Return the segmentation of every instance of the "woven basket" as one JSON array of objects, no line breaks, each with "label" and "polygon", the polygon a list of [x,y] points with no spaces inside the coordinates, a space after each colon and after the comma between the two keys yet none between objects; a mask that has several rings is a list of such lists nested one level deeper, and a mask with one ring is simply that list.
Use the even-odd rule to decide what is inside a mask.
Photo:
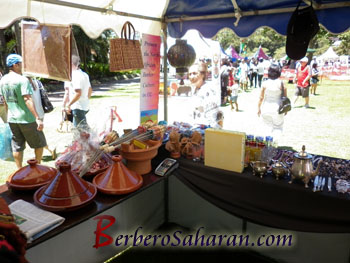
[{"label": "woven basket", "polygon": [[[139,40],[131,40],[131,33],[133,33],[133,38],[135,38],[135,30],[133,26],[130,22],[126,22],[123,26],[121,32],[121,38],[115,39],[110,40],[110,72],[121,71],[132,70],[144,68],[142,57],[141,46]],[[126,35],[128,30],[128,36]]]}]

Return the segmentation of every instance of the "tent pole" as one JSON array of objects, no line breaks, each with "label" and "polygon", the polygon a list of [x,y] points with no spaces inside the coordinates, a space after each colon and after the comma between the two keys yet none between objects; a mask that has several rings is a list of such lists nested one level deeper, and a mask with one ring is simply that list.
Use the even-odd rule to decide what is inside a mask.
[{"label": "tent pole", "polygon": [[163,80],[164,86],[163,84],[164,103],[164,120],[167,121],[168,121],[168,116],[167,101],[168,97],[167,90],[167,81],[168,77],[167,74],[168,70],[167,61],[167,23],[163,22],[162,24],[163,40]]}]

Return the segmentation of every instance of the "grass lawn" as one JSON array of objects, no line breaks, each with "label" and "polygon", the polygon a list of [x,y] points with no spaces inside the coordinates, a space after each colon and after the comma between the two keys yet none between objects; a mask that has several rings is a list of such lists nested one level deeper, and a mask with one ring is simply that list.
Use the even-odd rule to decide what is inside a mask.
[{"label": "grass lawn", "polygon": [[[298,107],[292,109],[285,118],[284,130],[280,145],[292,147],[297,151],[301,150],[302,145],[306,145],[306,151],[310,153],[341,158],[350,159],[350,140],[348,134],[350,127],[350,81],[335,81],[323,80],[317,89],[318,96],[310,96],[310,109]],[[107,117],[106,109],[111,105],[117,105],[119,114],[123,119],[123,128],[136,128],[139,121],[139,85],[129,87],[123,87],[107,91],[94,93],[91,102],[91,109],[87,116],[89,123],[102,125]],[[256,113],[259,90],[255,89],[248,93],[240,93],[238,98],[241,112],[231,112],[228,107],[224,107],[225,117],[224,127],[245,132],[251,132],[253,127],[258,129]],[[58,153],[63,152],[72,141],[72,133],[58,133],[57,129],[61,119],[61,99],[55,99],[55,110],[45,117],[45,126],[44,131],[50,148],[56,147]],[[14,162],[0,160],[0,184],[4,183],[9,175],[17,170]],[[181,116],[177,115],[177,119],[173,119],[175,115],[170,113],[179,110],[179,104],[184,103],[180,97],[169,97],[168,103],[169,123],[175,120],[181,121]],[[55,166],[49,152],[45,150],[42,165]],[[24,152],[24,166],[27,160],[34,157],[33,150],[27,146]],[[159,120],[163,120],[163,97],[160,98]],[[288,96],[293,100],[294,86],[288,84]],[[296,106],[303,105],[304,100],[299,98]],[[191,100],[191,96],[183,99]]]}]

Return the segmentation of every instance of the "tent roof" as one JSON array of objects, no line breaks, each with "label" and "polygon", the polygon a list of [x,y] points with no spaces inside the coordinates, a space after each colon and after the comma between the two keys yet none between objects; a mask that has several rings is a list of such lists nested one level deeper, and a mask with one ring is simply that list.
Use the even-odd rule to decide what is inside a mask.
[{"label": "tent roof", "polygon": [[[86,33],[92,38],[97,38],[105,29],[112,29],[118,34],[125,21],[131,21],[136,29],[142,33],[161,35],[161,21],[167,22],[169,32],[172,37],[182,37],[190,29],[196,29],[201,32],[204,37],[209,38],[213,36],[221,29],[225,27],[230,28],[240,37],[246,37],[253,33],[256,29],[262,26],[269,26],[281,34],[286,34],[286,28],[291,15],[300,0],[271,0],[267,1],[243,0],[151,0],[144,1],[136,0],[67,0],[63,1],[55,0],[1,0],[2,6],[0,10],[0,28],[7,27],[18,18],[31,17],[42,23],[50,24],[75,24],[81,26]],[[328,30],[334,33],[341,33],[350,28],[350,0],[312,0],[320,23]],[[302,4],[309,3],[309,0],[304,0]]]},{"label": "tent roof", "polygon": [[335,53],[335,52],[332,47],[329,47],[326,52],[319,56],[318,59],[335,59],[340,57]]}]

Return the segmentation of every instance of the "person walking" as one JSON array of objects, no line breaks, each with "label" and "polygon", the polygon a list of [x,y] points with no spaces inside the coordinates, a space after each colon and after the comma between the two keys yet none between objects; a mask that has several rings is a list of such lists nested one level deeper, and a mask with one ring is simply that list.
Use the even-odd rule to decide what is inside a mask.
[{"label": "person walking", "polygon": [[262,86],[262,82],[264,74],[264,69],[265,71],[264,62],[263,64],[264,61],[262,57],[261,59],[260,57],[259,62],[257,66],[257,73],[258,83],[258,87],[261,88]]},{"label": "person walking", "polygon": [[248,79],[249,67],[247,63],[248,59],[249,58],[245,58],[241,63],[239,67],[240,69],[240,87],[245,91],[249,90],[248,89]]},{"label": "person walking", "polygon": [[225,58],[222,61],[220,71],[221,89],[221,106],[226,106],[228,93],[229,79],[229,60]]},{"label": "person walking", "polygon": [[298,65],[296,69],[296,73],[294,81],[295,84],[296,82],[296,89],[294,101],[294,106],[299,96],[301,96],[305,99],[305,103],[304,107],[309,109],[309,88],[310,86],[309,81],[311,77],[311,72],[310,67],[308,64],[308,59],[309,58],[305,57],[300,60],[300,65]]},{"label": "person walking", "polygon": [[287,90],[284,85],[281,79],[279,79],[281,72],[280,67],[276,64],[271,64],[268,70],[268,79],[265,81],[263,83],[258,104],[258,111],[257,113],[260,118],[261,115],[263,122],[263,130],[266,136],[272,136],[275,142],[278,142],[281,136],[283,131],[284,117],[286,114],[279,114],[278,112],[280,99],[283,91],[285,96],[287,96]]},{"label": "person walking", "polygon": [[64,82],[65,93],[63,101],[63,110],[70,114],[71,112],[73,115],[73,125],[78,128],[78,125],[87,126],[86,114],[88,113],[89,109],[89,100],[92,94],[92,90],[88,74],[84,72],[79,68],[80,60],[78,56],[74,55],[72,57],[72,81],[68,82]]},{"label": "person walking", "polygon": [[32,97],[33,91],[29,81],[26,77],[22,76],[22,56],[15,54],[9,54],[6,60],[6,64],[9,68],[9,73],[2,77],[0,81],[0,94],[3,95],[6,106],[8,109],[8,121],[12,134],[12,149],[15,162],[18,169],[22,167],[23,157],[23,152],[27,142],[32,149],[33,147],[35,154],[35,158],[39,164],[41,161],[44,147],[47,145],[45,136],[43,132],[43,122],[36,110],[34,104]]},{"label": "person walking", "polygon": [[232,84],[228,87],[229,93],[229,101],[231,106],[231,110],[234,110],[233,102],[234,103],[236,107],[236,111],[238,112],[239,111],[237,99],[238,99],[238,95],[239,85],[237,81],[233,79]]},{"label": "person walking", "polygon": [[317,68],[317,64],[315,61],[312,65],[311,74],[311,78],[310,82],[311,84],[310,93],[314,95],[316,95],[316,90],[318,83],[319,79],[318,78],[319,72]]},{"label": "person walking", "polygon": [[255,59],[253,57],[250,63],[250,69],[251,73],[250,78],[250,88],[252,88],[253,87],[253,83],[254,81],[254,88],[258,87],[257,86],[257,63]]}]

